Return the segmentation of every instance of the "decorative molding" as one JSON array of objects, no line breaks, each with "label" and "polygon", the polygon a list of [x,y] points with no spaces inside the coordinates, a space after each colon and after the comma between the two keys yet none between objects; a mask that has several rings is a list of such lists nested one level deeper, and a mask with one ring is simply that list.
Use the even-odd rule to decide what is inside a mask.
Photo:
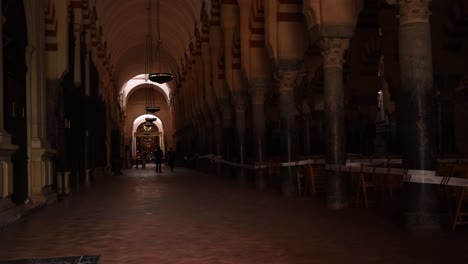
[{"label": "decorative molding", "polygon": [[343,64],[345,61],[343,57],[345,52],[349,47],[349,39],[345,38],[325,38],[321,41],[321,45],[323,50],[322,55],[324,59],[324,68],[331,68],[333,67],[338,68],[342,68]]},{"label": "decorative molding", "polygon": [[255,85],[257,86],[252,86],[251,90],[250,88],[250,93],[252,104],[264,104],[267,87],[263,85]]},{"label": "decorative molding", "polygon": [[413,23],[429,23],[429,18],[431,14],[429,7],[431,0],[401,0],[398,2],[400,11],[399,15],[400,25],[403,25]]},{"label": "decorative molding", "polygon": [[279,88],[280,92],[283,91],[293,91],[295,87],[296,80],[298,76],[299,71],[297,70],[280,70],[279,73]]}]

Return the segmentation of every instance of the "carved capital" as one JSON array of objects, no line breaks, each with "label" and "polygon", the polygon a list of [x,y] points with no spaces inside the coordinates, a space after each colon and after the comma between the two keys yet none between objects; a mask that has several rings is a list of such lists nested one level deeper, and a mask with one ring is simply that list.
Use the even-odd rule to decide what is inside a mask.
[{"label": "carved capital", "polygon": [[429,18],[431,14],[429,9],[429,5],[431,0],[398,0],[399,8],[399,15],[400,25],[403,25],[413,23],[429,23]]},{"label": "carved capital", "polygon": [[246,94],[240,93],[234,95],[234,104],[235,112],[244,112],[246,111],[247,103],[247,99],[245,95]]},{"label": "carved capital", "polygon": [[250,91],[251,98],[252,104],[264,104],[266,92],[267,90],[266,86],[253,86]]},{"label": "carved capital", "polygon": [[330,67],[342,68],[342,66],[345,61],[343,57],[345,52],[349,47],[349,39],[337,38],[324,38],[321,42],[322,50],[323,50],[322,54],[324,59],[324,68],[332,68]]},{"label": "carved capital", "polygon": [[290,91],[294,90],[295,86],[295,83],[298,76],[299,71],[297,70],[280,70],[279,73],[279,90],[282,91]]}]

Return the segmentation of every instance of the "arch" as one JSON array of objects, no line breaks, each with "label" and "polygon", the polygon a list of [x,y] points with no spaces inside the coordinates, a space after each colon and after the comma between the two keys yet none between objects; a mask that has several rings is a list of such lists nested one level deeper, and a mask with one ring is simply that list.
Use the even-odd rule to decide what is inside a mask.
[{"label": "arch", "polygon": [[128,99],[135,89],[138,89],[144,87],[144,84],[151,84],[154,89],[162,94],[166,100],[167,103],[170,104],[170,87],[166,84],[158,84],[154,82],[147,80],[146,74],[141,74],[132,78],[123,85],[121,89],[120,96],[120,104],[123,110],[125,109]]},{"label": "arch", "polygon": [[135,134],[138,128],[142,123],[146,122],[145,118],[156,118],[156,121],[153,123],[157,126],[158,130],[160,140],[159,144],[161,148],[161,149],[165,150],[164,141],[164,126],[161,119],[154,115],[149,114],[145,114],[140,116],[135,119],[132,125],[132,157],[136,158],[137,156],[137,149],[136,142],[137,142]]}]

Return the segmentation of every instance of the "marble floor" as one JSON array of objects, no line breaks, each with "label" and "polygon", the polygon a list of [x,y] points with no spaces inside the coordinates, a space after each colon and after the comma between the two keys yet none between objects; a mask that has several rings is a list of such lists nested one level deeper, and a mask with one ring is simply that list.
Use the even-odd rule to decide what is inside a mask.
[{"label": "marble floor", "polygon": [[145,169],[133,169],[124,171],[122,176],[115,176],[73,192],[70,196],[57,203],[37,211],[0,232],[0,262],[5,263],[16,263],[8,260],[32,258],[44,258],[87,255],[100,256],[99,263],[109,264],[134,263],[176,263],[180,264],[241,263],[297,264],[330,263],[399,263],[468,263],[468,236],[466,232],[455,232],[442,237],[414,237],[407,234],[387,217],[370,210],[355,208],[342,211],[328,211],[319,199],[312,197],[286,198],[275,192],[257,192],[250,186],[240,186],[225,178],[212,176],[177,167],[172,174],[165,167],[162,174],[156,174],[151,166]]}]

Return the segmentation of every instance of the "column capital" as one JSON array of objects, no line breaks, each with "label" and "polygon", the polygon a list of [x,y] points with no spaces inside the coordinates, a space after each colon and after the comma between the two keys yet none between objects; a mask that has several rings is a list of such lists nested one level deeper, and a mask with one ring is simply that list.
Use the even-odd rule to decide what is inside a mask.
[{"label": "column capital", "polygon": [[429,9],[429,5],[431,0],[399,0],[400,10],[400,15],[399,13],[400,25],[414,23],[429,23],[429,18],[431,14]]},{"label": "column capital", "polygon": [[238,94],[234,94],[234,104],[235,112],[245,112],[247,107],[247,96],[243,93],[236,93]]},{"label": "column capital", "polygon": [[403,25],[413,23],[429,23],[429,18],[431,14],[429,7],[431,0],[387,0],[387,3],[393,5],[399,5],[399,14],[398,16],[400,21],[400,25]]},{"label": "column capital", "polygon": [[349,47],[349,39],[345,38],[323,38],[320,44],[323,50],[322,55],[324,59],[324,68],[330,68],[334,67],[338,68],[342,68],[342,66],[345,61],[343,57],[345,52]]},{"label": "column capital", "polygon": [[298,76],[299,71],[297,70],[281,70],[278,72],[279,78],[279,88],[280,92],[283,91],[290,91],[294,90],[295,86],[295,83]]},{"label": "column capital", "polygon": [[264,104],[266,92],[267,92],[267,87],[265,86],[252,86],[250,90],[250,92],[252,104]]}]

